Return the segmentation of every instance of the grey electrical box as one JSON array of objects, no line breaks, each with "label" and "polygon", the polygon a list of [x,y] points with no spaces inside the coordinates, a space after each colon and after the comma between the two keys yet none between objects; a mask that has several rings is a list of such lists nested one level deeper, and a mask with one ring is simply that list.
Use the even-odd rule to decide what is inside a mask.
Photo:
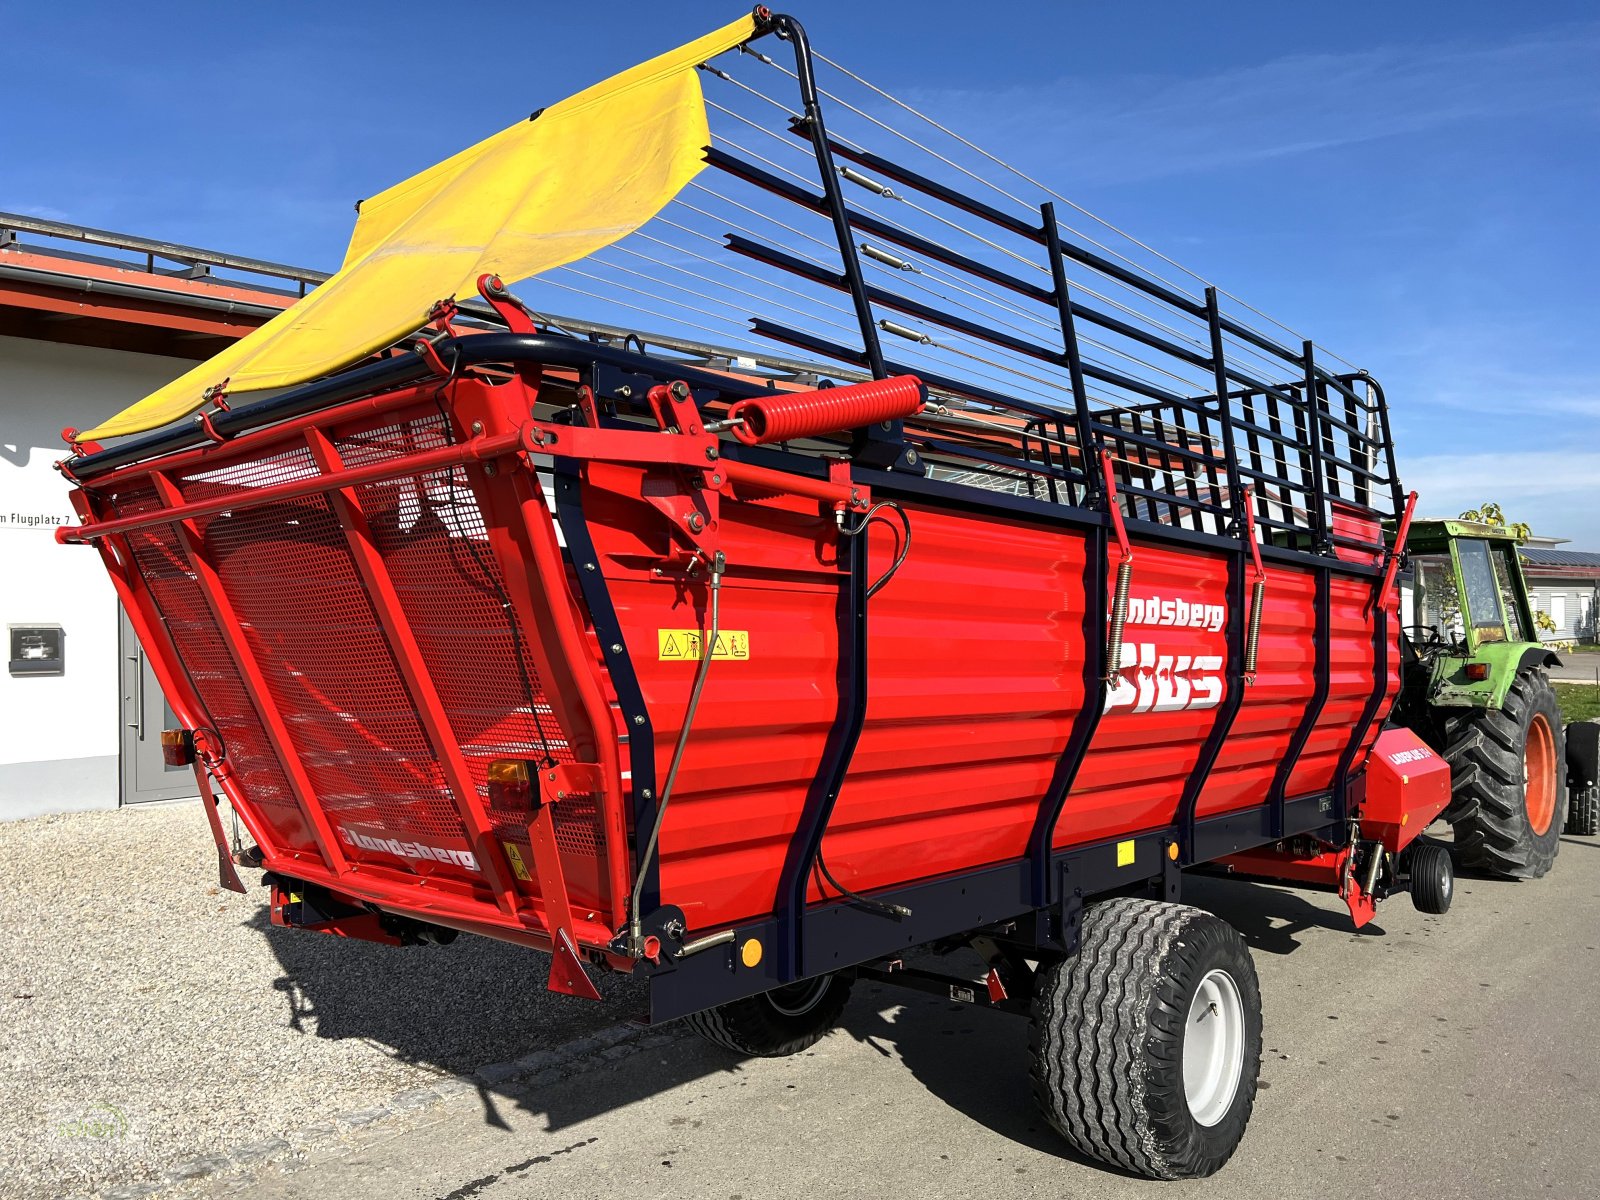
[{"label": "grey electrical box", "polygon": [[9,641],[9,671],[12,676],[38,675],[64,675],[64,631],[60,625],[14,625],[8,625]]}]

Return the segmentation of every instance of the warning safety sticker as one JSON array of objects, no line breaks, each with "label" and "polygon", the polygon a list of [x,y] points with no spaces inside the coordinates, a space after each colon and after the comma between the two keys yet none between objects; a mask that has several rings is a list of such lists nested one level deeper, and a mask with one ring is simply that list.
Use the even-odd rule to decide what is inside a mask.
[{"label": "warning safety sticker", "polygon": [[[699,630],[659,629],[658,634],[658,659],[699,661],[704,655],[704,634]],[[750,639],[748,631],[736,630],[719,630],[712,655],[713,660],[748,660],[750,656]]]}]

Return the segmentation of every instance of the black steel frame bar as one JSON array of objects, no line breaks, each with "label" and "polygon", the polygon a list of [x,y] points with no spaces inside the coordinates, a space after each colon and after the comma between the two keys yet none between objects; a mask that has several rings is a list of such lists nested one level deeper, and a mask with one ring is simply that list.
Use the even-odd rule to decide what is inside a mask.
[{"label": "black steel frame bar", "polygon": [[1227,394],[1224,348],[1216,288],[1207,287],[1205,295],[1214,376],[1217,386],[1215,399],[1229,481],[1229,502],[1227,506],[1235,547],[1228,555],[1228,586],[1229,600],[1225,631],[1228,653],[1224,697],[1192,771],[1185,783],[1178,811],[1179,844],[1186,863],[1194,861],[1196,810],[1214,765],[1243,704],[1244,683],[1243,662],[1245,647],[1245,609],[1248,592],[1244,569],[1252,554],[1245,541],[1251,529],[1243,517],[1244,498],[1238,475],[1238,463]]},{"label": "black steel frame bar", "polygon": [[[1014,216],[871,152],[834,142],[831,147],[836,157],[847,159],[972,215],[988,221],[1028,240],[1045,243],[1052,235],[1060,243],[1059,226],[1055,221],[1053,212],[1042,227],[1035,227]],[[1179,292],[1128,270],[1073,243],[1062,243],[1064,252],[1072,259],[1188,314],[1203,318],[1207,317],[1206,306]],[[1299,365],[1300,360],[1293,350],[1219,312],[1218,321],[1224,332],[1244,340],[1292,365]]]},{"label": "black steel frame bar", "polygon": [[[1204,307],[1185,302],[1181,295],[1125,271],[1111,273],[1143,293],[1195,315],[1205,314],[1209,331],[1242,337],[1303,368],[1300,397],[1223,364],[1217,396],[1229,395],[1229,380],[1274,398],[1305,414],[1306,437],[1297,447],[1310,455],[1312,536],[1318,548],[1328,549],[1326,503],[1338,471],[1349,465],[1353,485],[1361,468],[1337,458],[1331,438],[1332,427],[1342,428],[1352,440],[1352,451],[1371,445],[1362,429],[1327,412],[1316,385],[1329,374],[1317,367],[1308,342],[1299,357],[1222,315],[1214,293]],[[1052,258],[1073,257],[1076,248],[1060,243],[1059,223],[1048,217],[1037,227],[870,152],[831,142],[828,148],[835,157],[851,160],[897,183],[913,187],[960,210],[1027,239],[1046,244]],[[865,300],[1057,366],[1068,365],[1063,357],[1025,339],[1017,338],[867,284]],[[900,245],[915,242],[918,251],[1044,302],[1056,295],[846,208],[843,222],[858,229],[863,227]],[[815,267],[758,242],[729,235],[731,249],[824,285],[854,291],[854,280]],[[730,155],[714,152],[707,157],[720,167],[808,208],[824,210],[830,197],[816,197]],[[1206,362],[1191,350],[1069,301],[1064,310],[1194,366]],[[1166,404],[1178,404],[1178,398],[1132,377],[1079,363],[1085,375]],[[1334,384],[1354,402],[1354,391],[1340,382]],[[1115,266],[1093,256],[1096,269]],[[1258,427],[1258,436],[1279,436]],[[1227,411],[1224,424],[1235,420]]]},{"label": "black steel frame bar", "polygon": [[1331,569],[1325,565],[1314,570],[1313,693],[1274,776],[1268,795],[1268,802],[1272,809],[1271,835],[1275,838],[1285,837],[1283,810],[1288,783],[1310,737],[1320,718],[1329,692],[1330,676],[1330,635]]},{"label": "black steel frame bar", "polygon": [[[585,369],[595,364],[686,382],[694,391],[710,390],[733,399],[773,395],[775,389],[687,364],[673,363],[563,334],[471,333],[434,343],[435,354],[452,370],[523,360]],[[255,403],[211,414],[210,426],[224,438],[352,400],[439,378],[424,357],[409,351],[358,366]],[[129,463],[204,444],[209,440],[197,421],[148,434],[69,462],[72,476],[87,481]]]},{"label": "black steel frame bar", "polygon": [[633,862],[647,874],[640,895],[640,910],[647,913],[660,905],[659,856],[645,857],[649,835],[655,824],[657,809],[653,725],[587,524],[583,506],[581,469],[574,460],[558,457],[554,465],[556,518],[564,536],[578,586],[600,645],[624,648],[605,657],[627,732],[633,831]]},{"label": "black steel frame bar", "polygon": [[1023,459],[1012,458],[980,447],[975,447],[930,436],[913,431],[908,436],[908,440],[935,453],[944,453],[1022,472],[1026,477],[1041,478],[1048,480],[1083,485],[1084,477],[1080,474]]},{"label": "black steel frame bar", "polygon": [[865,719],[868,695],[867,626],[868,535],[864,528],[860,535],[838,539],[843,568],[837,607],[838,648],[836,681],[838,700],[834,721],[827,735],[819,767],[812,781],[780,875],[775,911],[777,963],[781,982],[788,982],[816,972],[806,961],[805,923],[809,885],[833,809],[844,784]]},{"label": "black steel frame bar", "polygon": [[[908,374],[917,376],[933,390],[968,398],[993,407],[1009,409],[1035,416],[1054,418],[1063,416],[1063,410],[1021,398],[1016,398],[921,368],[886,359],[885,368],[892,375]],[[863,356],[859,350],[761,318],[751,318],[751,330],[759,335],[783,342],[841,362],[860,365]]]},{"label": "black steel frame bar", "polygon": [[1376,409],[1380,423],[1381,439],[1385,455],[1387,479],[1390,489],[1394,516],[1398,520],[1405,507],[1405,500],[1395,467],[1389,415],[1385,394],[1377,381],[1364,375],[1348,377],[1353,380],[1359,378],[1376,396]]},{"label": "black steel frame bar", "polygon": [[1320,428],[1321,417],[1316,400],[1316,375],[1313,343],[1307,339],[1303,344],[1303,359],[1305,371],[1306,410],[1309,426],[1307,431],[1312,471],[1312,494],[1314,501],[1310,518],[1316,549],[1323,551],[1330,548],[1328,523],[1327,492],[1323,471],[1324,463],[1323,440]]},{"label": "black steel frame bar", "polygon": [[[1084,581],[1086,602],[1081,626],[1085,649],[1082,670],[1084,703],[1075,719],[1043,796],[1029,839],[1030,895],[1040,907],[1048,903],[1050,863],[1054,832],[1104,713],[1106,698],[1105,632],[1109,602],[1109,575],[1107,535],[1104,524],[1092,528],[1086,540]],[[1086,502],[1103,509],[1108,502],[1100,476],[1091,464],[1091,457],[1098,459],[1097,426],[1089,406],[1070,295],[1053,204],[1046,202],[1041,208],[1044,237],[1051,264],[1054,293],[1070,380],[1081,458],[1088,482]]]},{"label": "black steel frame bar", "polygon": [[885,374],[875,321],[865,290],[865,285],[856,251],[846,206],[839,183],[822,114],[808,38],[800,23],[785,13],[772,17],[771,28],[781,38],[791,42],[794,52],[796,73],[804,114],[805,135],[811,142],[817,163],[826,211],[833,223],[842,265],[861,332],[866,363],[876,378],[884,378]]},{"label": "black steel frame bar", "polygon": [[1054,295],[1067,365],[1084,471],[1089,481],[1088,496],[1098,498],[1104,487],[1089,460],[1089,451],[1095,448],[1092,432],[1092,417],[1076,330],[1074,309],[1064,265],[1053,203],[1046,202],[1041,209],[1054,289]]},{"label": "black steel frame bar", "polygon": [[[912,914],[898,922],[846,899],[813,906],[807,917],[815,944],[810,967],[813,974],[850,968],[942,939],[983,929],[1015,925],[1014,936],[1024,940],[1034,927],[1029,916],[1109,893],[1124,892],[1164,878],[1170,867],[1164,851],[1177,832],[1172,828],[1052,852],[1048,864],[1049,891],[1043,906],[1032,900],[1032,863],[1022,859],[871,895],[873,900],[904,905]],[[775,956],[765,955],[753,969],[743,966],[738,950],[750,938],[769,946],[779,937],[778,922],[770,919],[739,927],[731,944],[682,959],[640,965],[650,977],[650,1020],[659,1022],[769,990],[785,982]],[[1196,846],[1207,860],[1270,841],[1265,805],[1196,822]],[[1296,798],[1286,804],[1288,834],[1338,835],[1327,815],[1327,792]],[[1134,842],[1132,863],[1118,850],[1129,840]]]},{"label": "black steel frame bar", "polygon": [[[943,264],[963,270],[1046,305],[1053,304],[1053,293],[1026,281],[854,209],[847,209],[847,220],[854,229],[883,238]],[[827,200],[714,147],[705,152],[708,164],[808,209],[827,214]],[[1073,314],[1102,328],[1196,366],[1207,367],[1210,360],[1192,350],[1148,332],[1094,308],[1072,302]],[[739,252],[846,291],[849,285],[826,271],[750,239],[729,237],[731,246]],[[1274,386],[1229,368],[1229,379],[1253,390],[1275,391]],[[1161,290],[1136,281],[1133,285],[1163,302],[1167,299]],[[1078,259],[1070,245],[1057,242],[1062,256]],[[1032,230],[1033,241],[1047,241],[1041,230]],[[1203,317],[1203,306],[1184,310]],[[1286,361],[1299,366],[1299,360],[1290,355]],[[1123,271],[1129,282],[1139,278]],[[1280,398],[1293,403],[1287,391]]]}]

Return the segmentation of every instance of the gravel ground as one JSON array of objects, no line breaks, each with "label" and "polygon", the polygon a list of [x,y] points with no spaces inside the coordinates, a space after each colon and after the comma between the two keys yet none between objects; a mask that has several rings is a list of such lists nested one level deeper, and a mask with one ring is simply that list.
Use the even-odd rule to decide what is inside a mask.
[{"label": "gravel ground", "polygon": [[386,1100],[398,1093],[582,1037],[642,1010],[641,994],[625,978],[602,979],[603,1006],[545,992],[547,959],[532,951],[465,935],[449,947],[391,948],[272,928],[258,872],[247,872],[248,896],[219,890],[203,811],[192,802],[0,823],[0,1195],[29,1200],[154,1179],[177,1161],[277,1137]]}]

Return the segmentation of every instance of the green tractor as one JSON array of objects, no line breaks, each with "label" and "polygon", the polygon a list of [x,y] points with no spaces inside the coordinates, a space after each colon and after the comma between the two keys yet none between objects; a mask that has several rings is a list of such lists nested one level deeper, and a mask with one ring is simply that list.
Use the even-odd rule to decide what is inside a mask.
[{"label": "green tractor", "polygon": [[[1512,878],[1538,878],[1551,869],[1563,831],[1593,834],[1597,773],[1597,725],[1563,727],[1557,696],[1546,669],[1560,660],[1538,641],[1533,612],[1517,552],[1518,538],[1504,527],[1466,520],[1432,519],[1412,522],[1406,549],[1413,574],[1412,597],[1402,634],[1402,684],[1394,719],[1411,728],[1451,764],[1453,800],[1443,815],[1453,826],[1457,861],[1462,868]],[[1569,767],[1573,791],[1569,818]]]}]

